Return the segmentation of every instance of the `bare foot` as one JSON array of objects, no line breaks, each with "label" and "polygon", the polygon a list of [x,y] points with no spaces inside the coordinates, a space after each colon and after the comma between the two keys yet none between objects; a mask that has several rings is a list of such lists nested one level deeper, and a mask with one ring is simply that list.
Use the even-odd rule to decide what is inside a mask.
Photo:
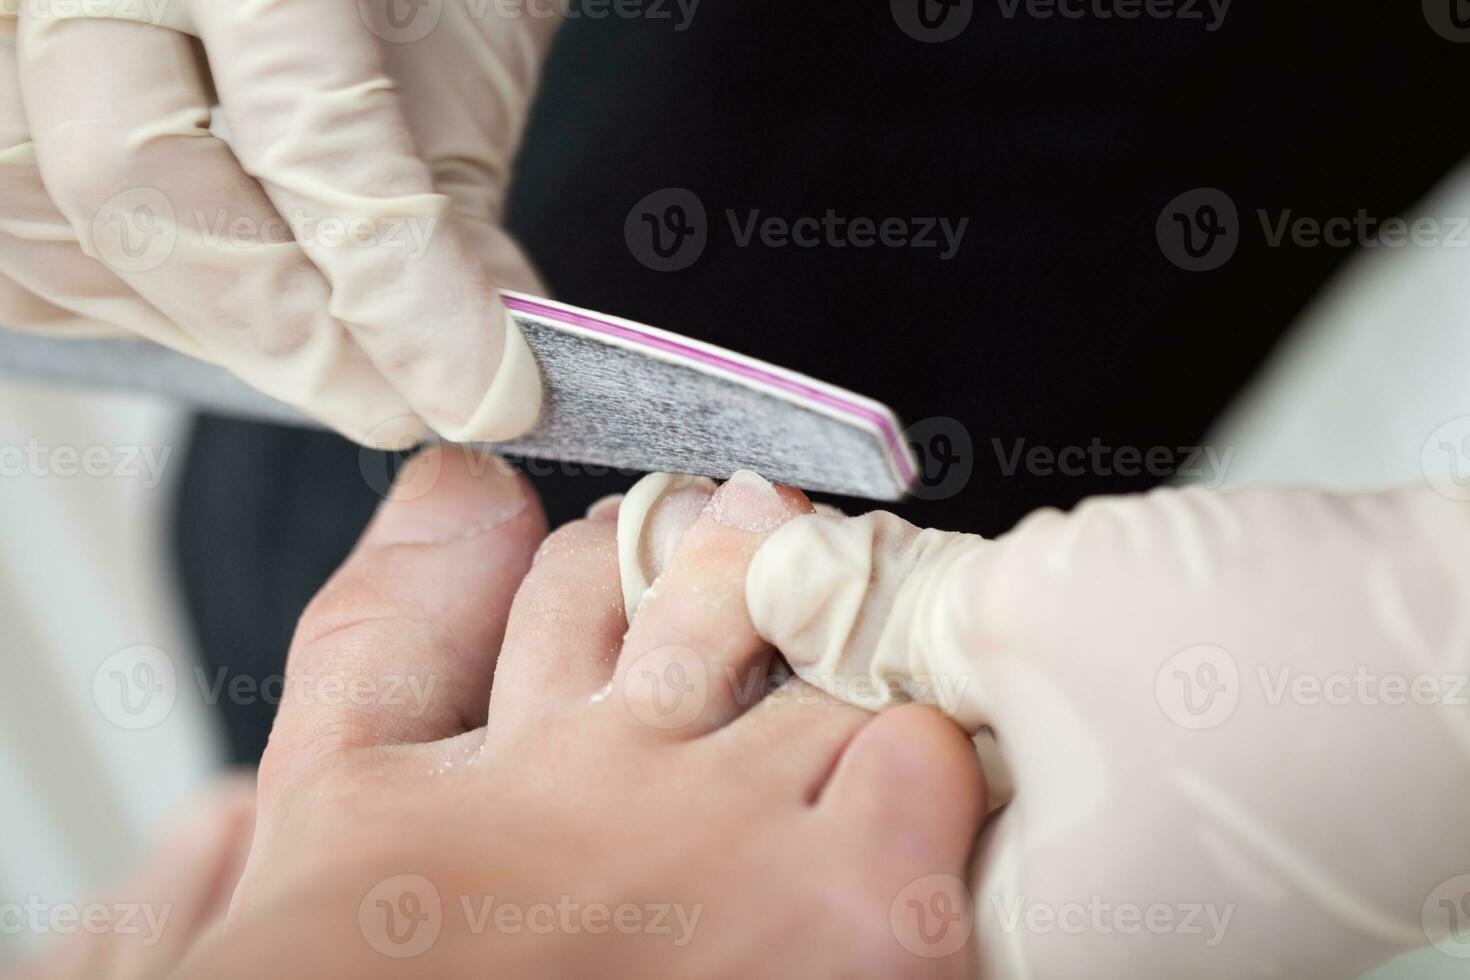
[{"label": "bare foot", "polygon": [[620,588],[613,505],[542,540],[543,521],[528,484],[451,450],[443,452],[438,480],[426,495],[388,503],[353,555],[303,618],[289,663],[286,695],[261,773],[257,840],[224,937],[198,952],[188,976],[784,976],[965,977],[976,965],[961,880],[984,810],[984,792],[971,743],[952,724],[928,708],[903,708],[875,718],[791,679],[766,690],[772,651],[757,639],[745,610],[744,571],[765,534],[810,506],[800,494],[745,481],[723,488],[684,536],[629,627]]}]

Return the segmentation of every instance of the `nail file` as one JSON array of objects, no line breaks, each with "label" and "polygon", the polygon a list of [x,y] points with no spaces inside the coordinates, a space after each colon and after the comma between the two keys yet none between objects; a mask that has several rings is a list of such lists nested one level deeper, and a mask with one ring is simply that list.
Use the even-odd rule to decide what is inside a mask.
[{"label": "nail file", "polygon": [[[567,464],[587,464],[637,472],[666,471],[724,479],[741,469],[751,469],[776,482],[806,489],[880,500],[900,500],[915,481],[916,465],[895,415],[882,404],[800,374],[667,331],[529,295],[507,292],[502,296],[541,366],[547,390],[543,410],[536,426],[518,439],[491,446],[499,452]],[[220,368],[144,340],[61,339],[0,329],[0,377],[155,393],[220,413],[290,424],[317,426],[300,412],[255,390]]]}]

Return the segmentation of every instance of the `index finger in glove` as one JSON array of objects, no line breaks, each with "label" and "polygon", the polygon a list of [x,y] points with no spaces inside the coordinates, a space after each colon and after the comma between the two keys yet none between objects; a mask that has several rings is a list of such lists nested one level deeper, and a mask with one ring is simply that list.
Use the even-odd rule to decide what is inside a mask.
[{"label": "index finger in glove", "polygon": [[0,267],[37,295],[87,318],[122,326],[159,343],[222,364],[256,387],[321,419],[359,441],[391,446],[423,430],[404,401],[328,312],[328,288],[255,182],[242,172],[229,147],[209,131],[209,93],[189,38],[173,30],[118,19],[63,17],[66,6],[25,7],[19,22],[17,72],[30,138],[4,151],[0,177],[11,191],[0,205],[1,230],[14,240]]}]

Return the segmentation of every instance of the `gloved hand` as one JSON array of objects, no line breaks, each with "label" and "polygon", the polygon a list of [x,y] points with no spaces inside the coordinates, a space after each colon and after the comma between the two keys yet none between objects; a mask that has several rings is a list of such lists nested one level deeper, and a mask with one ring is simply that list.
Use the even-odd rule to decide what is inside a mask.
[{"label": "gloved hand", "polygon": [[1192,489],[1087,501],[1071,514],[1039,511],[997,541],[912,527],[890,515],[802,517],[776,533],[758,554],[748,576],[748,603],[759,632],[783,651],[801,677],[847,700],[903,700],[900,690],[937,703],[969,729],[992,728],[1015,783],[1014,800],[986,827],[971,875],[983,977],[1350,977],[1402,950],[1433,942],[1451,956],[1470,957],[1470,533],[1470,509],[1422,487],[1348,498],[1294,489],[1213,493]]},{"label": "gloved hand", "polygon": [[[67,335],[136,334],[212,362],[361,442],[390,447],[430,427],[451,441],[500,440],[529,429],[540,409],[540,379],[534,360],[499,298],[498,287],[540,292],[536,274],[499,224],[510,169],[539,69],[560,18],[462,0],[309,3],[260,0],[95,0],[85,3],[0,0],[0,325]],[[227,144],[208,128],[216,100],[231,141]]]}]

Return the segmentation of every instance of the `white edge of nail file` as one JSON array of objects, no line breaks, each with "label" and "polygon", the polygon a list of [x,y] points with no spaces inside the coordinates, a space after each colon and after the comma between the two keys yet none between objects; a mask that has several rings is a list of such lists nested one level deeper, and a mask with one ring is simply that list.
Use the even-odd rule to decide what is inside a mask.
[{"label": "white edge of nail file", "polygon": [[[602,466],[635,472],[668,471],[725,479],[740,469],[751,469],[776,482],[813,490],[881,500],[901,500],[915,479],[916,464],[896,416],[881,403],[774,365],[654,327],[507,290],[501,295],[541,366],[547,394],[539,422],[522,437],[492,446],[496,451],[560,463]],[[258,392],[220,368],[147,341],[120,339],[57,339],[41,334],[0,329],[0,377],[156,393],[224,414],[319,427],[299,411]]]}]

